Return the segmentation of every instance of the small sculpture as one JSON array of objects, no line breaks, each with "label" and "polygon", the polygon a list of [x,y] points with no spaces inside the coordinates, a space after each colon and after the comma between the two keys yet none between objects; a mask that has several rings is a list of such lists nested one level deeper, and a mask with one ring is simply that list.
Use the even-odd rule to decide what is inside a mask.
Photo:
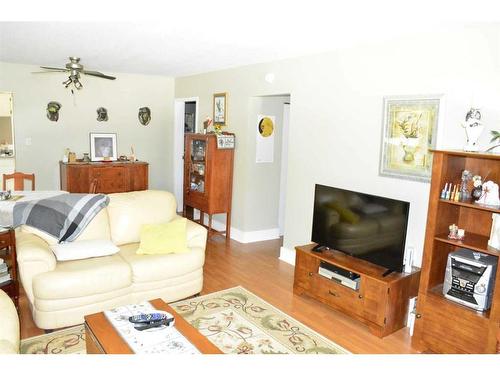
[{"label": "small sculpture", "polygon": [[455,224],[453,224],[449,226],[449,231],[448,238],[454,240],[462,240],[465,236],[465,230],[463,229],[457,228],[459,227]]},{"label": "small sculpture", "polygon": [[466,116],[466,122],[462,126],[465,130],[467,138],[467,143],[464,147],[464,151],[478,151],[479,149],[477,142],[484,129],[484,125],[482,125],[481,121],[481,114],[479,109],[475,108],[471,108]]},{"label": "small sculpture", "polygon": [[46,111],[47,117],[50,121],[52,121],[57,122],[59,118],[59,110],[60,110],[62,106],[59,102],[52,101],[48,103]]},{"label": "small sculpture", "polygon": [[471,196],[471,195],[468,189],[468,183],[472,178],[472,174],[471,172],[467,170],[463,170],[461,178],[460,193],[460,201],[464,202],[469,200]]},{"label": "small sculpture", "polygon": [[210,117],[207,117],[204,121],[203,123],[204,127],[204,134],[208,133],[207,132],[208,127],[212,124],[213,121],[212,120]]},{"label": "small sculpture", "polygon": [[486,181],[482,186],[482,196],[478,199],[476,203],[491,206],[496,206],[494,207],[500,206],[499,188],[498,184],[497,184],[492,181]]},{"label": "small sculpture", "polygon": [[149,107],[143,107],[139,109],[138,117],[141,124],[144,126],[148,125],[151,120],[151,111]]},{"label": "small sculpture", "polygon": [[97,121],[101,122],[104,121],[108,121],[108,116],[107,109],[103,107],[99,107],[97,110]]},{"label": "small sculpture", "polygon": [[477,175],[476,175],[472,177],[473,183],[473,188],[471,192],[471,195],[473,199],[478,200],[482,195],[482,180],[481,176]]}]

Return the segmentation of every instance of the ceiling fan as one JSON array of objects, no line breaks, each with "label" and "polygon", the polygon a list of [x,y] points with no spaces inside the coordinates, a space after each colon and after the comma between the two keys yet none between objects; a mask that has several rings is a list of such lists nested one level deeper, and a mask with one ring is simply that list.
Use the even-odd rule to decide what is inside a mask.
[{"label": "ceiling fan", "polygon": [[70,62],[65,65],[65,68],[59,68],[43,66],[40,66],[40,68],[49,70],[48,71],[34,72],[32,73],[41,73],[62,72],[66,72],[70,73],[70,74],[67,80],[62,83],[67,88],[73,83],[76,89],[80,90],[84,87],[80,81],[80,74],[83,74],[111,80],[115,80],[117,77],[109,76],[97,71],[93,71],[85,70],[83,65],[79,63],[81,59],[78,57],[69,57]]}]

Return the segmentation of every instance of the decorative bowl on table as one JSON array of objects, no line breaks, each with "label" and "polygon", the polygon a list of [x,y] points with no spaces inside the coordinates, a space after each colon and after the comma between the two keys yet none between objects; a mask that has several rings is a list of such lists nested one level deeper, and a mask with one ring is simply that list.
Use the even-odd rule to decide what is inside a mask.
[{"label": "decorative bowl on table", "polygon": [[0,200],[8,200],[12,197],[11,190],[6,190],[8,191],[0,191]]}]

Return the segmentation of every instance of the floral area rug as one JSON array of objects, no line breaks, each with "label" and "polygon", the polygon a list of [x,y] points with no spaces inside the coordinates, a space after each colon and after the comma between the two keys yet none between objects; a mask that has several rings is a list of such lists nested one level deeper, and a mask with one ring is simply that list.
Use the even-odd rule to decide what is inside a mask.
[{"label": "floral area rug", "polygon": [[79,325],[77,326],[57,331],[47,334],[29,338],[21,341],[20,350],[21,354],[86,354],[85,333],[84,325]]},{"label": "floral area rug", "polygon": [[[309,354],[317,353],[332,354],[350,353],[343,348],[292,318],[242,287],[238,286],[233,288],[194,298],[170,304],[179,313],[221,350],[225,353],[238,354],[272,354],[276,353]],[[84,325],[77,326],[22,340],[20,350],[21,354],[86,354]]]},{"label": "floral area rug", "polygon": [[240,354],[311,354],[315,353],[334,354],[350,353],[348,351],[328,339],[313,331],[242,287],[238,286],[233,288],[194,298],[174,303],[170,305],[214,344],[225,353]]}]

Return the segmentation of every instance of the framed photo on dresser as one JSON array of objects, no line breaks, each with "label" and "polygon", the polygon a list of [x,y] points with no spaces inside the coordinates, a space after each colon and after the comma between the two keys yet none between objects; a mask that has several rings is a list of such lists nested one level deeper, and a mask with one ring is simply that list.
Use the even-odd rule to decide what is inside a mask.
[{"label": "framed photo on dresser", "polygon": [[90,133],[90,147],[91,161],[117,161],[117,148],[116,133]]}]

